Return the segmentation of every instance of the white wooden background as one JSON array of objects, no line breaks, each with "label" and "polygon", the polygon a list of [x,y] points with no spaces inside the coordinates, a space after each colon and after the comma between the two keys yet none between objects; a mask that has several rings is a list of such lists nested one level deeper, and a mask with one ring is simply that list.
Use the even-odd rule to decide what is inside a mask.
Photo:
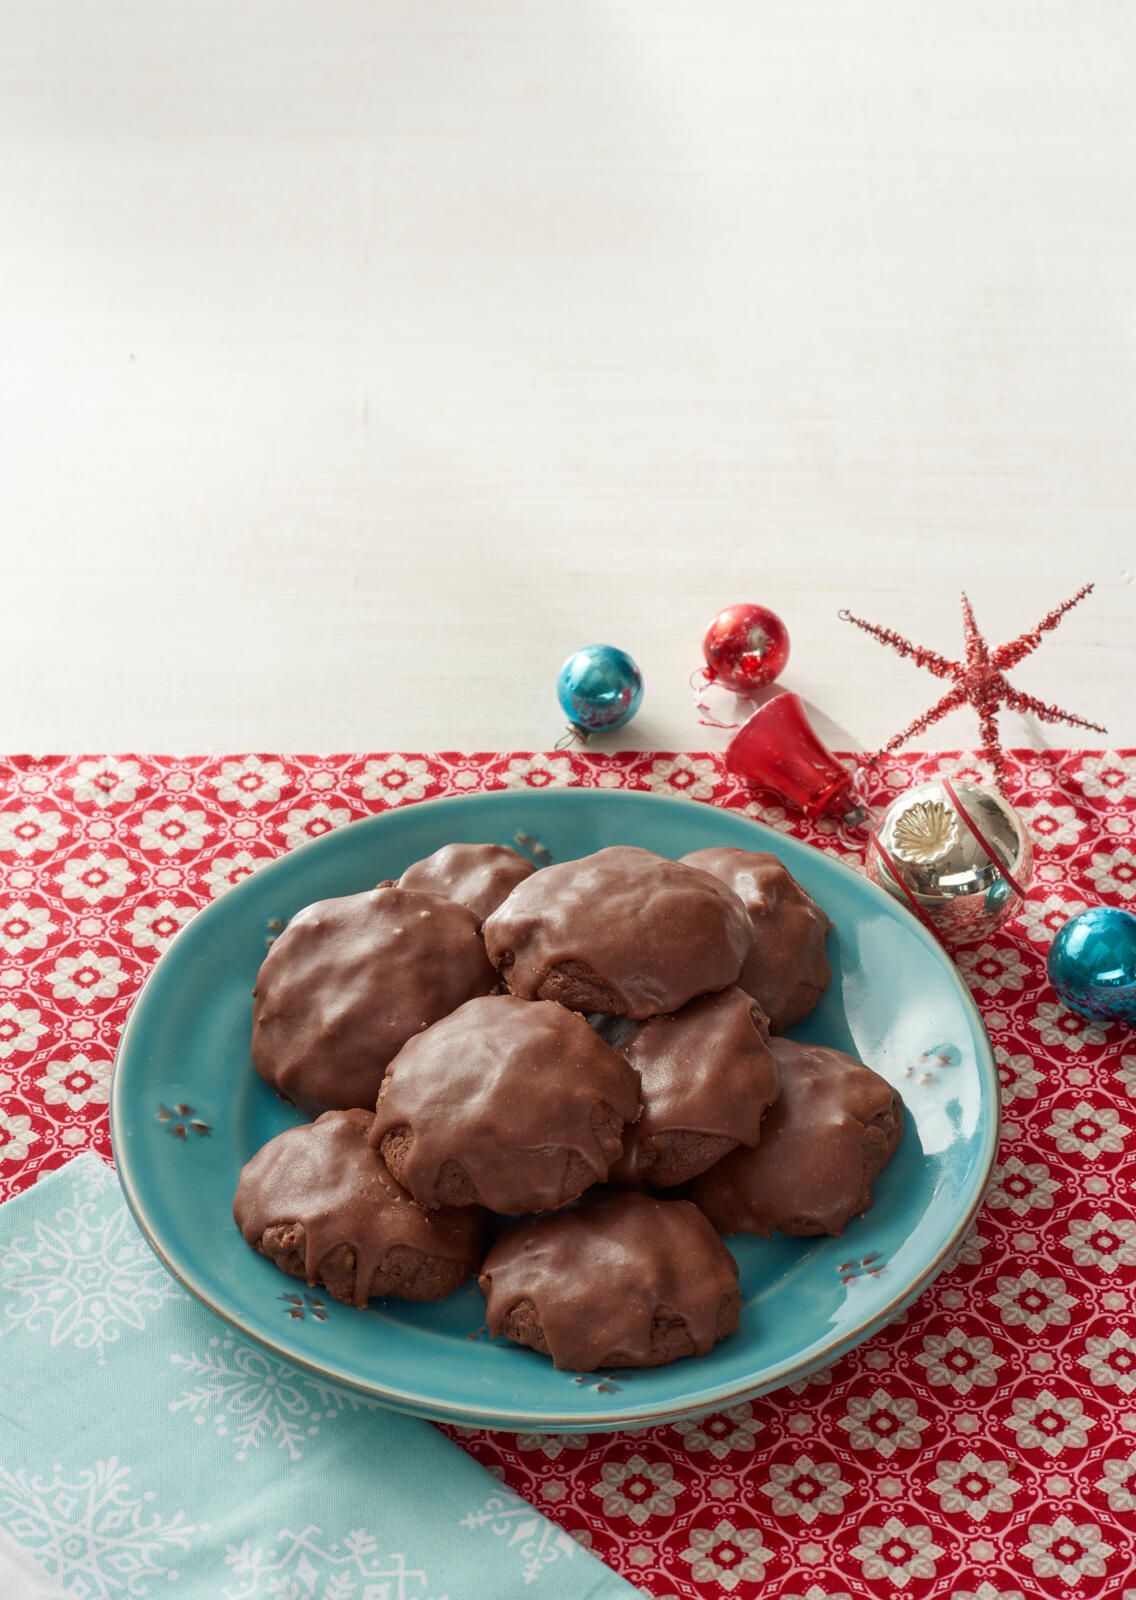
[{"label": "white wooden background", "polygon": [[[754,597],[783,613],[795,642],[788,677],[836,743],[875,744],[932,701],[938,685],[836,621],[845,605],[952,652],[964,584],[993,639],[1017,632],[1088,577],[1099,591],[1015,678],[1108,724],[1110,742],[1135,744],[1136,454],[1136,6],[1121,0],[367,0],[3,0],[0,4],[0,748],[547,748],[561,732],[552,680],[570,647],[606,638],[635,653],[647,676],[647,701],[623,743],[688,748],[716,741],[697,725],[686,688],[705,620],[727,601]],[[957,714],[935,736],[947,746],[974,740],[974,721]],[[1042,734],[1008,716],[1014,741]]]}]

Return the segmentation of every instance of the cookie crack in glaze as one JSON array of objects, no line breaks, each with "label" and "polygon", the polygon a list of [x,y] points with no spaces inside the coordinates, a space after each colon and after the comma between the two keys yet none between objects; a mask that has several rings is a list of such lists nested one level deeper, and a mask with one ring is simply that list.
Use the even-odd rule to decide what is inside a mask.
[{"label": "cookie crack in glaze", "polygon": [[333,1296],[363,1308],[370,1296],[389,1295],[412,1299],[440,1298],[457,1287],[479,1265],[484,1242],[485,1218],[476,1208],[428,1210],[417,1204],[394,1180],[367,1140],[374,1114],[360,1109],[325,1113],[316,1122],[285,1131],[264,1145],[243,1168],[234,1203],[234,1217],[246,1240],[291,1275],[324,1285]]},{"label": "cookie crack in glaze", "polygon": [[612,1182],[667,1187],[692,1179],[739,1144],[754,1146],[759,1142],[764,1115],[780,1090],[780,1071],[768,1044],[767,1019],[756,1002],[739,987],[692,1001],[676,1014],[654,1018],[641,1025],[620,1048],[639,1075],[644,1112],[625,1135],[623,1154],[610,1173]]},{"label": "cookie crack in glaze", "polygon": [[737,895],[713,875],[636,847],[613,846],[578,860],[549,866],[522,882],[484,924],[485,946],[511,992],[521,997],[555,999],[577,1011],[626,1015],[639,1020],[677,1009],[696,996],[734,985],[754,939],[749,919]]},{"label": "cookie crack in glaze", "polygon": [[474,914],[464,907],[431,894],[383,886],[369,892],[315,903],[298,912],[274,943],[258,974],[254,1004],[253,1057],[259,1076],[305,1111],[373,1107],[386,1066],[407,1040],[472,997],[489,993],[498,982],[486,955]]},{"label": "cookie crack in glaze", "polygon": [[687,854],[681,860],[715,875],[739,897],[750,917],[754,941],[737,982],[760,1003],[769,1016],[771,1029],[779,1034],[809,1014],[829,984],[831,973],[825,945],[833,925],[825,912],[800,885],[775,855],[732,847],[712,847]]},{"label": "cookie crack in glaze", "polygon": [[580,1016],[552,1002],[493,996],[471,1001],[406,1044],[390,1066],[381,1090],[371,1138],[400,1182],[424,1205],[479,1203],[503,1214],[556,1209],[605,1176],[620,1152],[623,1126],[640,1114],[638,1077],[621,1055],[605,1043]]},{"label": "cookie crack in glaze", "polygon": [[848,1221],[871,1205],[871,1185],[893,1156],[902,1131],[903,1111],[899,1094],[878,1074],[839,1050],[777,1038],[770,1043],[781,1072],[782,1092],[768,1114],[757,1149],[738,1148],[692,1183],[689,1195],[722,1233],[744,1232],[767,1236],[775,1230],[794,1235],[840,1234]]},{"label": "cookie crack in glaze", "polygon": [[701,1213],[689,1203],[605,1189],[587,1195],[571,1209],[550,1217],[527,1219],[511,1228],[490,1248],[479,1281],[486,1298],[488,1330],[549,1354],[558,1368],[583,1371],[655,1366],[690,1355],[704,1355],[737,1326],[740,1306],[736,1263]]}]

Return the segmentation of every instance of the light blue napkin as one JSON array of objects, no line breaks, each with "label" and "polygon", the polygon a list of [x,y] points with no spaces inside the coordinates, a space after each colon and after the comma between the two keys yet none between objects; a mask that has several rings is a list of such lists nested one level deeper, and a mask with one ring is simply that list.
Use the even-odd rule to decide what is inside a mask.
[{"label": "light blue napkin", "polygon": [[0,1593],[4,1599],[61,1592],[87,1600],[165,1596],[175,1600],[407,1600],[627,1600],[636,1592],[426,1423],[384,1410],[362,1396],[317,1381],[245,1340],[186,1295],[164,1271],[133,1224],[110,1168],[86,1154],[0,1208]]}]

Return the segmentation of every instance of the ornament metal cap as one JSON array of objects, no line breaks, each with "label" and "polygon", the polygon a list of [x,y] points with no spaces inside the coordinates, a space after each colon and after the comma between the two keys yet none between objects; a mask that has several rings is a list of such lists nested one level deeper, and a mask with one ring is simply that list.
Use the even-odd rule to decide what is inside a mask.
[{"label": "ornament metal cap", "polygon": [[781,692],[753,713],[730,742],[725,753],[725,768],[751,785],[770,790],[811,819],[826,815],[841,815],[850,825],[863,821],[866,812],[856,802],[852,790],[853,774],[823,745],[808,720],[802,701],[794,692]]}]

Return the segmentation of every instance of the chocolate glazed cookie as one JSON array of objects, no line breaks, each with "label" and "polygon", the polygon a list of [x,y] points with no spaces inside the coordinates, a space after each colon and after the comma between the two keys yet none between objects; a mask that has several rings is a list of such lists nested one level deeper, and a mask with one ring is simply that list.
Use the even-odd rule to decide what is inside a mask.
[{"label": "chocolate glazed cookie", "polygon": [[453,843],[414,863],[405,870],[399,880],[399,886],[413,891],[434,893],[463,905],[470,909],[481,923],[504,901],[515,887],[536,870],[531,862],[510,847],[494,844]]},{"label": "chocolate glazed cookie", "polygon": [[484,924],[485,947],[511,993],[527,998],[556,1000],[576,1011],[628,1016],[637,1020],[677,1009],[697,995],[729,988],[736,980],[754,939],[749,919],[738,897],[714,875],[634,847],[613,846],[581,859],[544,868],[522,882]]},{"label": "chocolate glazed cookie", "polygon": [[557,1368],[585,1371],[659,1366],[690,1355],[704,1355],[738,1326],[740,1303],[736,1263],[698,1210],[690,1204],[625,1191],[601,1190],[589,1193],[577,1205],[554,1216],[526,1220],[509,1229],[491,1248],[478,1281],[487,1300],[489,1331],[551,1356]]},{"label": "chocolate glazed cookie", "polygon": [[508,995],[473,1000],[407,1043],[391,1064],[381,1089],[371,1138],[399,1182],[426,1206],[478,1203],[504,1214],[556,1209],[604,1177],[620,1152],[624,1125],[635,1120],[640,1110],[638,1077],[622,1056],[603,1041],[580,1016],[550,1001],[528,1002]]},{"label": "chocolate glazed cookie", "polygon": [[743,1232],[767,1236],[775,1230],[792,1235],[839,1235],[848,1221],[871,1205],[871,1186],[893,1156],[902,1132],[903,1112],[900,1095],[879,1075],[841,1051],[777,1038],[770,1042],[781,1071],[782,1089],[764,1124],[757,1149],[738,1148],[693,1182],[688,1194],[721,1233]]},{"label": "chocolate glazed cookie", "polygon": [[611,1182],[632,1187],[670,1187],[694,1178],[740,1144],[755,1146],[760,1140],[763,1117],[780,1090],[780,1071],[768,1045],[767,1020],[759,1005],[739,987],[692,1001],[673,1015],[654,1018],[639,1027],[621,1049],[640,1077],[643,1114],[625,1133],[623,1153],[608,1175]]},{"label": "chocolate glazed cookie", "polygon": [[247,1242],[290,1275],[324,1286],[333,1297],[363,1308],[369,1297],[388,1296],[419,1300],[436,1299],[449,1294],[477,1268],[483,1255],[486,1226],[485,1214],[472,1207],[426,1211],[398,1186],[367,1139],[374,1116],[364,1109],[327,1112],[314,1123],[287,1130],[262,1147],[242,1170],[234,1203],[234,1217]]},{"label": "chocolate glazed cookie", "polygon": [[712,873],[735,892],[745,907],[753,928],[754,941],[737,983],[757,1000],[769,1016],[771,1030],[779,1034],[809,1014],[829,984],[831,972],[824,944],[833,924],[817,902],[812,899],[773,854],[719,846],[693,852],[682,858],[687,863]]},{"label": "chocolate glazed cookie", "polygon": [[435,896],[392,887],[312,904],[296,914],[273,945],[258,974],[255,995],[252,1051],[256,1070],[277,1092],[310,1114],[331,1108],[373,1107],[386,1067],[405,1041],[474,996],[487,994],[496,987],[496,975],[486,956],[475,917],[467,908]]}]

